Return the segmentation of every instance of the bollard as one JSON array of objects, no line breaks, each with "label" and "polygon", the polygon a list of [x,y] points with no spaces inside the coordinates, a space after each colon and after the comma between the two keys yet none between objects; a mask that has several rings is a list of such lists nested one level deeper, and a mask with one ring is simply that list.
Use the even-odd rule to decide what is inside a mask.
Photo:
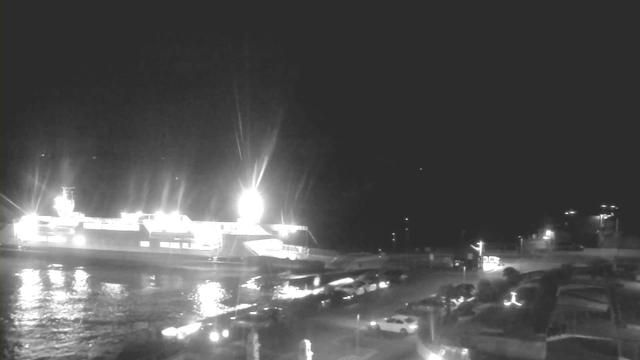
[{"label": "bollard", "polygon": [[259,360],[259,350],[260,346],[258,333],[252,328],[251,331],[248,335],[246,346],[247,349],[246,354],[248,360]]},{"label": "bollard", "polygon": [[312,360],[313,353],[311,350],[311,343],[309,340],[305,339],[300,342],[300,344],[298,356],[298,360]]}]

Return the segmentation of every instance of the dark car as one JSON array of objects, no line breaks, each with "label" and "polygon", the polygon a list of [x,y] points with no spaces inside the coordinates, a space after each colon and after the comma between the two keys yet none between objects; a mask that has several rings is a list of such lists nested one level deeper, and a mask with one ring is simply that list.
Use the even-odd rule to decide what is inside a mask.
[{"label": "dark car", "polygon": [[208,348],[222,344],[230,341],[234,338],[238,338],[237,328],[233,326],[229,318],[222,316],[218,316],[205,319],[201,321],[187,324],[177,327],[172,327],[164,329],[162,333],[164,340],[175,344],[197,348]]},{"label": "dark car", "polygon": [[[439,296],[432,296],[418,301],[406,303],[405,310],[410,313],[419,315],[422,314],[433,314],[442,315],[446,314],[446,300]],[[457,305],[453,302],[450,302],[450,306],[451,310],[455,309]]]},{"label": "dark car", "polygon": [[265,328],[273,326],[279,323],[282,319],[282,309],[277,307],[267,307],[262,309],[250,312],[231,318],[235,326],[247,328]]},{"label": "dark car", "polygon": [[403,282],[408,279],[408,275],[402,270],[386,270],[379,274],[379,280],[387,282],[391,284],[395,284]]},{"label": "dark car", "polygon": [[556,251],[583,251],[584,247],[581,245],[573,243],[568,243],[562,242],[564,243],[558,243],[552,248]]},{"label": "dark car", "polygon": [[458,294],[466,300],[475,296],[476,290],[475,285],[467,283],[462,283],[464,284],[459,284],[455,287],[457,291]]}]

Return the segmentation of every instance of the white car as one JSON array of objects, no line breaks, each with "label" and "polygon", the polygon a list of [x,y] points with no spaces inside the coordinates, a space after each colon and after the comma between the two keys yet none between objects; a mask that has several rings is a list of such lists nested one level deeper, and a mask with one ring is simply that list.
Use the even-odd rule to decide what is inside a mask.
[{"label": "white car", "polygon": [[386,318],[378,322],[372,321],[369,325],[369,329],[375,331],[383,331],[399,333],[404,335],[409,334],[415,333],[418,328],[418,321],[416,317],[404,315],[394,315],[394,316]]},{"label": "white car", "polygon": [[345,292],[349,295],[357,295],[357,296],[361,295],[365,293],[365,289],[360,285],[356,283],[352,283],[350,284],[340,285],[335,287],[336,290]]}]

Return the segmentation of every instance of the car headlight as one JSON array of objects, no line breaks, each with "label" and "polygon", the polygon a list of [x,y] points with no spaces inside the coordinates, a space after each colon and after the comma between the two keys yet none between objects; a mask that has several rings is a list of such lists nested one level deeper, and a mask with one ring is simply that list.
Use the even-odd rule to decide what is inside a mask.
[{"label": "car headlight", "polygon": [[388,286],[388,282],[380,282],[378,285],[379,288],[387,288]]},{"label": "car headlight", "polygon": [[226,338],[229,337],[229,330],[226,329],[222,331],[222,336]]},{"label": "car headlight", "polygon": [[371,321],[370,324],[370,326],[375,326],[378,324],[374,321]]},{"label": "car headlight", "polygon": [[415,329],[414,330],[418,328],[418,325],[412,324],[413,325],[409,325],[410,330],[411,329]]},{"label": "car headlight", "polygon": [[214,331],[209,334],[209,338],[212,342],[216,342],[219,341],[220,337],[219,333]]},{"label": "car headlight", "polygon": [[175,327],[172,327],[162,330],[162,335],[168,337],[176,337],[178,334],[178,329],[175,328]]}]

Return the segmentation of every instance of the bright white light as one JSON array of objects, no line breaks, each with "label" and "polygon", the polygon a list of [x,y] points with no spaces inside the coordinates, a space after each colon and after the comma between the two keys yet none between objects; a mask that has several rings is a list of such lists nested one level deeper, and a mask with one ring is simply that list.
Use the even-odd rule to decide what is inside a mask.
[{"label": "bright white light", "polygon": [[354,279],[349,277],[341,279],[340,279],[329,283],[330,286],[336,286],[350,284],[354,282]]},{"label": "bright white light", "polygon": [[545,235],[546,236],[551,237],[553,234],[554,233],[550,230],[546,230]]},{"label": "bright white light", "polygon": [[76,245],[84,245],[86,242],[86,240],[84,236],[80,235],[77,235],[73,237],[73,243]]},{"label": "bright white light", "polygon": [[15,233],[19,240],[30,240],[32,241],[37,240],[38,230],[38,216],[34,213],[22,217],[15,227]]},{"label": "bright white light", "polygon": [[221,303],[230,296],[224,289],[219,282],[206,282],[208,283],[201,284],[196,287],[195,301],[200,314],[205,317],[215,316],[229,311],[229,309]]},{"label": "bright white light", "polygon": [[209,334],[209,338],[212,342],[216,342],[219,341],[220,337],[219,333],[214,331]]},{"label": "bright white light", "polygon": [[409,325],[410,330],[411,329],[415,329],[414,330],[418,328],[418,325],[412,324],[413,325]]},{"label": "bright white light", "polygon": [[440,355],[433,353],[431,353],[428,358],[428,360],[441,360],[443,359]]},{"label": "bright white light", "polygon": [[54,200],[54,208],[58,213],[59,216],[62,217],[66,216],[72,213],[74,209],[74,204],[73,200],[68,199],[64,196],[63,195],[56,197]]},{"label": "bright white light", "polygon": [[278,299],[291,299],[302,298],[313,294],[313,290],[306,290],[291,286],[285,286],[277,289],[275,296]]},{"label": "bright white light", "polygon": [[378,324],[374,321],[371,321],[370,324],[371,326],[375,326]]},{"label": "bright white light", "polygon": [[229,337],[229,330],[226,329],[222,331],[222,336],[226,338]]},{"label": "bright white light", "polygon": [[168,337],[176,337],[178,334],[178,329],[175,328],[175,327],[172,327],[165,329],[162,331],[162,335]]},{"label": "bright white light", "polygon": [[238,205],[238,209],[240,218],[244,221],[252,223],[258,223],[262,216],[264,209],[264,204],[262,199],[260,195],[256,189],[249,189],[244,191],[239,200]]},{"label": "bright white light", "polygon": [[509,306],[513,304],[513,305],[520,306],[523,304],[517,302],[516,299],[516,292],[511,292],[511,300],[509,301],[505,300],[504,303],[505,306]]},{"label": "bright white light", "polygon": [[381,281],[378,285],[379,288],[384,289],[382,288],[387,288],[388,286],[388,282],[384,281],[382,283]]}]

